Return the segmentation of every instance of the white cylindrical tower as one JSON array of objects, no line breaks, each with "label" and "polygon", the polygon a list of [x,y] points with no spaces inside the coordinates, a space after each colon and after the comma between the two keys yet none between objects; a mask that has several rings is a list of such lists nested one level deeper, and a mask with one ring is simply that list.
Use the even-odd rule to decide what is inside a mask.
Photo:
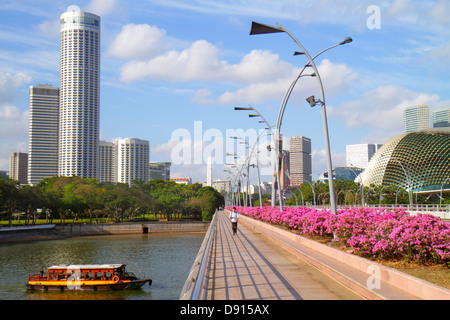
[{"label": "white cylindrical tower", "polygon": [[70,6],[67,11],[61,15],[60,40],[61,47],[60,62],[60,117],[58,171],[59,176],[77,176],[85,178],[97,178],[98,171],[100,87],[100,16],[81,11],[77,6]]}]

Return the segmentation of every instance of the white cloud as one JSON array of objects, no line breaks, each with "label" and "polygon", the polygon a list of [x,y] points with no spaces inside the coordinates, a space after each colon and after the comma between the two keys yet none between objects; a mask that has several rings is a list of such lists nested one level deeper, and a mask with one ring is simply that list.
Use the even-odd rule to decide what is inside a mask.
[{"label": "white cloud", "polygon": [[25,138],[27,134],[28,128],[28,111],[22,112],[17,108],[13,106],[8,105],[0,106],[0,139],[6,139]]},{"label": "white cloud", "polygon": [[85,11],[93,13],[98,15],[102,17],[113,13],[117,11],[119,7],[119,0],[93,0],[86,6]]},{"label": "white cloud", "polygon": [[121,32],[114,40],[108,50],[108,54],[111,56],[123,59],[134,59],[149,58],[162,53],[167,46],[162,40],[166,36],[166,32],[156,27],[145,24],[138,25],[132,24],[128,24],[123,27]]},{"label": "white cloud", "polygon": [[31,77],[23,73],[17,73],[13,75],[6,73],[0,72],[0,106],[7,103],[11,103],[14,101],[16,93],[16,89],[31,81]]},{"label": "white cloud", "polygon": [[232,81],[238,83],[248,83],[256,81],[266,81],[274,78],[276,79],[292,70],[292,66],[284,61],[280,61],[278,55],[262,50],[254,50],[242,58],[239,64],[230,64],[226,61],[219,59],[219,48],[212,44],[204,40],[197,40],[188,48],[181,51],[177,51],[173,50],[149,60],[134,60],[127,63],[121,69],[121,79],[126,82],[131,82],[148,78],[169,81]]},{"label": "white cloud", "polygon": [[37,25],[37,28],[40,34],[50,38],[55,38],[59,37],[60,33],[60,21],[59,19],[56,19],[52,20],[48,20],[44,21]]},{"label": "white cloud", "polygon": [[[319,150],[313,149],[311,154],[313,167],[312,170],[313,171],[312,178],[314,181],[318,179],[319,175],[323,174],[323,173],[328,171],[327,166],[327,154],[325,149]],[[346,156],[345,152],[341,153],[331,150],[332,167],[334,168],[338,166],[346,166]]]},{"label": "white cloud", "polygon": [[28,110],[24,112],[21,111],[16,107],[12,105],[16,99],[16,89],[31,81],[31,78],[23,73],[18,73],[14,75],[0,72],[0,139],[6,139],[25,138],[28,128]]},{"label": "white cloud", "polygon": [[[272,69],[272,79],[268,77],[266,82],[254,82],[249,86],[238,90],[234,92],[227,91],[218,98],[216,102],[223,104],[234,103],[240,103],[244,102],[253,103],[261,102],[270,99],[282,99],[294,79],[297,77],[300,70],[292,68],[289,70],[283,70],[283,73],[279,73]],[[352,82],[356,81],[359,76],[355,73],[345,64],[336,64],[326,59],[317,66],[323,83],[323,85],[326,89],[326,97],[332,97],[347,92]],[[305,96],[317,90],[318,86],[316,78],[306,77],[302,77],[297,83],[295,88],[292,94]],[[260,68],[266,68],[264,61],[261,61]],[[308,74],[308,70],[304,74]]]},{"label": "white cloud", "polygon": [[[187,48],[181,51],[171,50],[156,56],[157,52],[173,46],[164,31],[148,25],[126,25],[115,39],[109,50],[109,55],[129,60],[121,69],[121,81],[128,83],[150,79],[164,81],[186,82],[191,81],[207,81],[220,82],[239,86],[238,90],[221,92],[218,97],[212,97],[213,93],[207,89],[198,89],[192,100],[199,103],[217,103],[221,104],[238,103],[255,103],[270,99],[281,99],[293,80],[297,77],[299,69],[284,61],[280,60],[279,55],[266,50],[254,50],[242,57],[241,61],[235,64],[220,59],[218,47],[204,40],[195,41]],[[347,91],[351,82],[358,77],[347,65],[333,63],[325,58],[318,67],[324,84],[327,89],[327,96],[332,96]],[[316,80],[303,78],[301,88],[302,92],[310,91],[318,86]],[[242,88],[242,84],[247,84],[247,87]]]},{"label": "white cloud", "polygon": [[393,85],[389,85],[376,88],[365,93],[360,100],[347,101],[338,106],[327,106],[329,116],[341,119],[349,129],[364,128],[371,130],[368,134],[362,138],[361,143],[384,143],[389,139],[403,133],[403,111],[406,107],[423,104],[430,106],[430,120],[432,110],[448,105],[449,101],[440,101],[439,95],[422,92],[416,92],[404,87]]}]

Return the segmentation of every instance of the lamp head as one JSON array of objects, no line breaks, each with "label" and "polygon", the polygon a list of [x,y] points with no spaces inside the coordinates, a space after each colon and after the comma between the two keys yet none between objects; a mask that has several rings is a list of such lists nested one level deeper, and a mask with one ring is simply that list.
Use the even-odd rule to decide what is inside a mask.
[{"label": "lamp head", "polygon": [[283,32],[285,31],[279,28],[259,23],[253,21],[251,26],[250,35],[263,34],[272,33]]},{"label": "lamp head", "polygon": [[345,44],[350,43],[354,40],[351,39],[353,38],[347,37],[339,44],[341,45]]},{"label": "lamp head", "polygon": [[311,96],[306,99],[306,101],[311,105],[309,106],[314,107],[316,105],[316,101],[314,97],[315,96]]}]

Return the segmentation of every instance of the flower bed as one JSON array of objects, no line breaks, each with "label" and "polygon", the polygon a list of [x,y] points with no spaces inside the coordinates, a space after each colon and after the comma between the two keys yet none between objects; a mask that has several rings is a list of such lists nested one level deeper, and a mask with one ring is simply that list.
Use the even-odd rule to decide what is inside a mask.
[{"label": "flower bed", "polygon": [[410,262],[445,264],[450,267],[450,224],[440,221],[437,217],[427,214],[411,215],[403,210],[394,210],[367,208],[349,208],[338,210],[338,214],[334,215],[328,210],[319,210],[311,208],[298,208],[285,207],[281,213],[278,207],[236,207],[239,213],[262,221],[292,229],[305,236],[321,236],[330,237],[335,236],[337,241],[345,248],[352,248],[353,252],[366,258],[390,260],[398,260]]}]

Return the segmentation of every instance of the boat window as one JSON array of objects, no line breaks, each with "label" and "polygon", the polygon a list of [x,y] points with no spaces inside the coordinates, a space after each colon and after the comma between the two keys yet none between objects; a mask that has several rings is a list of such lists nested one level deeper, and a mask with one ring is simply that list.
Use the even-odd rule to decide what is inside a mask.
[{"label": "boat window", "polygon": [[102,272],[96,272],[95,276],[95,280],[102,280],[103,274]]},{"label": "boat window", "polygon": [[86,274],[86,278],[84,279],[89,280],[93,280],[94,278],[94,272],[87,272]]},{"label": "boat window", "polygon": [[58,280],[66,280],[66,274],[59,274],[58,276]]},{"label": "boat window", "polygon": [[111,280],[112,278],[112,273],[110,272],[106,272],[105,275],[105,280]]},{"label": "boat window", "polygon": [[57,280],[57,274],[53,273],[50,273],[49,276],[49,280]]}]

